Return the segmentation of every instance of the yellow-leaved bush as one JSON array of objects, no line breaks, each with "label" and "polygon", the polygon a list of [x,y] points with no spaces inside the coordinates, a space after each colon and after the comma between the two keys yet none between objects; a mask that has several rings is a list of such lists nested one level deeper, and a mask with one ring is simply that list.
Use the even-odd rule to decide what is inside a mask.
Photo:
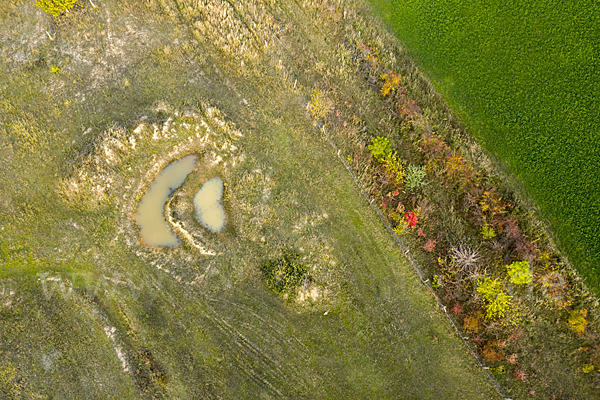
[{"label": "yellow-leaved bush", "polygon": [[368,147],[371,152],[371,154],[378,162],[382,163],[385,169],[391,177],[395,185],[400,186],[404,183],[405,171],[402,161],[397,158],[396,152],[392,150],[391,144],[387,137],[377,137],[372,139],[372,143]]},{"label": "yellow-leaved bush", "polygon": [[588,323],[586,319],[587,313],[587,309],[581,309],[577,310],[573,310],[569,312],[568,322],[572,329],[579,335],[583,334],[587,327]]},{"label": "yellow-leaved bush", "polygon": [[523,285],[531,283],[533,275],[532,275],[528,261],[518,261],[506,266],[510,282],[517,285]]},{"label": "yellow-leaved bush", "polygon": [[505,293],[502,287],[502,283],[498,278],[494,279],[487,277],[478,284],[477,291],[482,298],[484,307],[486,312],[486,319],[491,320],[495,319],[499,317],[504,317],[511,305],[511,297]]},{"label": "yellow-leaved bush", "polygon": [[63,13],[72,7],[77,3],[77,0],[36,0],[36,6],[40,8],[44,11],[49,13],[56,17]]}]

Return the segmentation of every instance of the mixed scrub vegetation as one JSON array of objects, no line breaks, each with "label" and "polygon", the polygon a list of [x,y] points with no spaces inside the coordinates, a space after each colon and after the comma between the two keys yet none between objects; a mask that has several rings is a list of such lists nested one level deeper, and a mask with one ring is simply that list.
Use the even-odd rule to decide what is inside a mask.
[{"label": "mixed scrub vegetation", "polygon": [[[512,191],[511,180],[499,170],[368,7],[361,1],[281,1],[161,0],[132,3],[113,1],[81,2],[42,1],[11,0],[0,5],[0,87],[0,185],[2,189],[0,227],[0,397],[5,398],[187,398],[394,399],[595,398],[600,392],[599,302],[564,258],[525,197]],[[137,204],[160,169],[187,154],[198,155],[198,165],[167,201],[164,218],[183,244],[176,248],[150,247],[141,241],[135,218]],[[194,218],[194,194],[214,176],[222,177],[226,225],[222,232],[209,231]]]},{"label": "mixed scrub vegetation", "polygon": [[534,198],[541,211],[537,217],[549,221],[556,241],[591,289],[600,295],[600,156],[600,123],[597,118],[600,113],[600,60],[598,56],[600,49],[600,4],[592,0],[523,2],[519,1],[493,2],[470,0],[404,0],[386,1],[372,0],[372,4],[395,32],[407,50],[483,146],[498,157],[518,179],[512,189],[524,184],[526,194]]},{"label": "mixed scrub vegetation", "polygon": [[[510,182],[499,174],[486,154],[474,141],[414,68],[408,63],[396,68],[380,46],[361,38],[347,44],[350,58],[369,89],[384,99],[390,119],[397,125],[384,135],[368,133],[368,122],[356,115],[351,118],[353,129],[329,104],[344,104],[340,91],[330,86],[328,100],[322,87],[313,91],[308,110],[344,153],[346,165],[386,216],[390,226],[408,247],[423,276],[460,329],[460,334],[473,345],[481,361],[513,396],[528,398],[557,398],[573,396],[593,396],[600,382],[596,373],[600,352],[596,313],[599,301],[559,253],[550,236],[527,201],[511,190]],[[350,114],[353,110],[339,106]]]}]

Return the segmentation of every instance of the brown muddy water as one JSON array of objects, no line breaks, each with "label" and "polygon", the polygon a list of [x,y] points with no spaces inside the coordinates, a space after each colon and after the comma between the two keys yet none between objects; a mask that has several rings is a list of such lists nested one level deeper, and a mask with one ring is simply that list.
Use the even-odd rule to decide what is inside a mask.
[{"label": "brown muddy water", "polygon": [[225,212],[221,201],[223,193],[223,180],[219,177],[214,177],[209,180],[199,189],[194,198],[194,203],[196,210],[196,218],[202,225],[211,231],[216,233],[222,231],[225,225],[226,219]]},{"label": "brown muddy water", "polygon": [[195,167],[198,161],[198,156],[192,154],[184,157],[171,163],[157,174],[157,175],[142,198],[137,208],[136,221],[140,229],[140,233],[142,238],[145,243],[151,246],[164,247],[177,247],[181,245],[181,241],[176,234],[171,231],[165,219],[164,210],[165,203],[174,190],[180,186]]}]

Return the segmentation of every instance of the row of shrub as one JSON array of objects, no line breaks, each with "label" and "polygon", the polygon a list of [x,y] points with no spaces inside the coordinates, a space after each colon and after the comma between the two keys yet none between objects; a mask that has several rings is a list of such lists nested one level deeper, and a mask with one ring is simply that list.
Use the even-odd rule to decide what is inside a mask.
[{"label": "row of shrub", "polygon": [[[577,352],[576,368],[595,385],[600,383],[597,374],[591,373],[600,370],[600,335],[591,327],[593,302],[583,286],[573,280],[561,257],[549,242],[545,233],[533,224],[530,214],[498,178],[485,172],[470,159],[450,134],[446,134],[409,95],[410,89],[403,85],[403,77],[382,62],[373,48],[361,40],[346,44],[369,87],[376,89],[396,120],[398,136],[362,136],[353,144],[343,146],[351,165],[387,217],[397,234],[401,235],[418,259],[435,290],[481,355],[499,378],[520,380],[525,391],[546,386],[534,361],[525,357],[532,353],[524,339],[531,320],[542,318],[562,321],[555,331],[561,335],[571,333],[565,354]],[[334,105],[330,100],[327,112],[322,113],[314,99],[327,103],[320,89],[308,105],[313,117],[322,124],[347,126],[346,121],[340,122]],[[351,123],[362,123],[355,115]]]}]

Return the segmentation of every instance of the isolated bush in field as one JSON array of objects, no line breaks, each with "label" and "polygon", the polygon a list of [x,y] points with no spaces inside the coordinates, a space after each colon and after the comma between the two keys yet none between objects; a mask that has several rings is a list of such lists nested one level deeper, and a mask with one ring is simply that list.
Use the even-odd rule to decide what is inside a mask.
[{"label": "isolated bush in field", "polygon": [[443,139],[438,136],[434,134],[425,134],[421,139],[419,145],[419,149],[424,153],[426,157],[436,159],[440,159],[444,160],[451,155],[451,150],[449,146],[445,143]]},{"label": "isolated bush in field", "polygon": [[516,262],[506,266],[509,278],[511,283],[518,285],[523,285],[528,284],[532,282],[532,275],[528,261],[522,261]]},{"label": "isolated bush in field", "polygon": [[495,319],[499,317],[504,317],[511,305],[510,297],[503,290],[501,281],[498,279],[493,279],[488,277],[479,283],[477,291],[482,298],[484,307],[486,312],[486,319],[491,320]]},{"label": "isolated bush in field", "polygon": [[280,295],[288,294],[293,295],[294,291],[302,282],[307,277],[308,271],[305,265],[299,262],[299,255],[295,253],[286,252],[281,258],[266,262],[261,269],[266,280],[267,286],[276,293]]},{"label": "isolated bush in field", "polygon": [[373,55],[373,50],[371,46],[370,46],[361,39],[359,39],[356,43],[357,48],[361,50],[360,54],[365,61],[367,61],[372,71],[378,70],[382,64],[378,57],[374,53]]},{"label": "isolated bush in field", "polygon": [[586,319],[587,313],[587,309],[583,309],[579,310],[573,310],[569,312],[568,322],[575,332],[580,335],[584,333],[587,327],[588,323]]},{"label": "isolated bush in field", "polygon": [[407,224],[403,221],[402,220],[399,224],[394,227],[394,229],[393,229],[396,234],[401,235],[406,232]]},{"label": "isolated bush in field", "polygon": [[36,6],[56,17],[63,13],[72,7],[77,3],[77,0],[36,0]]},{"label": "isolated bush in field", "polygon": [[397,113],[403,118],[413,118],[421,114],[422,114],[422,110],[415,101],[407,97],[404,93],[400,92],[398,96]]},{"label": "isolated bush in field", "polygon": [[487,213],[493,218],[506,213],[505,206],[503,202],[501,197],[492,189],[484,192],[479,204],[483,213]]},{"label": "isolated bush in field", "polygon": [[459,304],[461,303],[455,303],[455,305],[451,308],[451,312],[456,315],[462,314],[464,312],[464,308]]},{"label": "isolated bush in field", "polygon": [[426,175],[425,166],[418,167],[411,164],[407,168],[405,177],[406,187],[411,190],[413,190],[426,185],[425,179]]},{"label": "isolated bush in field", "polygon": [[384,163],[392,154],[392,150],[391,145],[387,137],[376,137],[372,139],[372,144],[368,145],[368,149],[371,151],[371,155],[378,161]]}]

